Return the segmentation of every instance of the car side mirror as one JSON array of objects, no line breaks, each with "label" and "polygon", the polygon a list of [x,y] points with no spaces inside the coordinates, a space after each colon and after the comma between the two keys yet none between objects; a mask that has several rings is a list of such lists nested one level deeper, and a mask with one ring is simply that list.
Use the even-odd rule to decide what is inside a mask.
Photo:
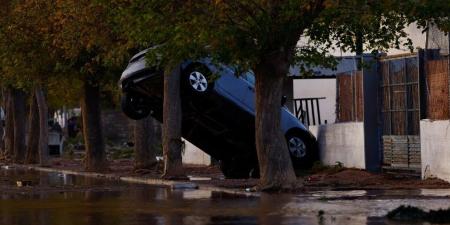
[{"label": "car side mirror", "polygon": [[281,106],[285,106],[285,105],[287,101],[287,96],[283,95],[285,96],[282,96],[281,101]]}]

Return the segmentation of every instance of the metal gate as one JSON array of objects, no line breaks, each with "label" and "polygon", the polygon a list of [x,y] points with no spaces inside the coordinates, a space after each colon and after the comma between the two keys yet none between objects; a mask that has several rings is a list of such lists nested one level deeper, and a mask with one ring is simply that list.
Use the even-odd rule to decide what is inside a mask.
[{"label": "metal gate", "polygon": [[295,115],[303,124],[307,126],[316,125],[320,125],[324,123],[326,124],[328,120],[322,121],[321,117],[320,104],[320,100],[323,100],[327,98],[323,97],[319,97],[317,98],[304,98],[294,99],[294,111]]},{"label": "metal gate", "polygon": [[411,55],[398,58],[387,58],[380,60],[381,81],[380,82],[381,119],[382,133],[381,145],[383,149],[383,168],[408,169],[416,170],[421,168],[419,125],[420,121],[419,70],[419,59],[417,55]]}]

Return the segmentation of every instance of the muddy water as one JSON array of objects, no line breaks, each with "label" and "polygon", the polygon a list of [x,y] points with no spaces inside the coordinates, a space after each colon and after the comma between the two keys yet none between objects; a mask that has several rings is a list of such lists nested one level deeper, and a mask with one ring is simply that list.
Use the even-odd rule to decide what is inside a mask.
[{"label": "muddy water", "polygon": [[[54,173],[26,172],[9,168],[0,170],[0,224],[9,225],[151,225],[190,225],[261,224],[265,225],[310,224],[326,225],[331,224],[353,225],[360,224],[401,224],[386,220],[383,216],[390,210],[404,204],[418,206],[424,209],[450,208],[450,190],[381,191],[330,191],[293,195],[275,195],[263,194],[259,197],[240,196],[202,190],[171,190],[166,188],[127,184],[123,183]],[[18,187],[16,183],[18,181],[27,181],[32,186]]]}]

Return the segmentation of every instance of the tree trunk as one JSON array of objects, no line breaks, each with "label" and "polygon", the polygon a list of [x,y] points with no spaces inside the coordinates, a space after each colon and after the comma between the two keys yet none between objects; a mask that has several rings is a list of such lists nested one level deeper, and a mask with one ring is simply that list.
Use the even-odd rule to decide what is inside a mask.
[{"label": "tree trunk", "polygon": [[163,179],[186,179],[186,177],[182,163],[182,151],[181,128],[182,117],[180,91],[180,66],[178,65],[174,68],[166,68],[164,76],[164,94],[163,117],[163,139],[164,170]]},{"label": "tree trunk", "polygon": [[26,95],[23,91],[15,89],[13,92],[13,100],[14,110],[13,114],[14,128],[14,156],[13,163],[24,163],[25,157],[26,145],[25,141],[26,131]]},{"label": "tree trunk", "polygon": [[156,158],[155,143],[155,132],[153,118],[149,117],[135,122],[134,133],[135,153],[134,170],[149,169],[153,169],[157,163]]},{"label": "tree trunk", "polygon": [[14,150],[14,127],[13,106],[12,89],[10,88],[6,88],[5,93],[4,101],[5,109],[5,132],[4,136],[5,148],[3,156],[3,159],[8,162],[12,159],[13,154]]},{"label": "tree trunk", "polygon": [[[4,126],[5,126],[3,118],[5,117],[1,118],[0,123],[1,127],[0,125],[0,160],[1,160],[3,155],[4,155],[5,148],[4,137],[4,131],[5,133]],[[5,109],[4,104],[2,104],[0,110],[0,112]]]},{"label": "tree trunk", "polygon": [[281,115],[281,103],[283,83],[284,79],[287,74],[287,66],[283,67],[275,59],[270,59],[258,65],[255,70],[256,74],[256,85],[255,89],[256,95],[256,107],[255,130],[256,145],[260,171],[260,179],[257,188],[263,191],[274,191],[284,189],[292,189],[296,187],[296,178],[288,150],[287,144],[281,129],[280,123]]},{"label": "tree trunk", "polygon": [[28,119],[29,125],[27,141],[27,149],[25,163],[30,164],[34,164],[38,163],[39,149],[39,111],[36,100],[35,95],[36,94],[33,94],[31,99],[29,113],[29,121]]},{"label": "tree trunk", "polygon": [[100,88],[98,83],[92,80],[86,79],[84,80],[83,95],[81,101],[82,117],[83,127],[83,131],[86,153],[84,164],[86,171],[103,171],[108,169],[102,131],[101,120],[100,97]]},{"label": "tree trunk", "polygon": [[1,94],[2,92],[1,99],[1,106],[0,113],[4,114],[0,121],[1,126],[0,129],[0,160],[2,160],[4,155],[5,149],[5,128],[4,130],[5,124],[5,118],[6,102],[6,93],[5,88],[1,88]]},{"label": "tree trunk", "polygon": [[39,85],[35,90],[36,101],[38,109],[39,117],[39,139],[38,143],[39,162],[41,166],[48,166],[49,162],[49,156],[48,141],[49,139],[48,134],[49,130],[48,125],[48,107],[45,95],[43,90],[41,86]]}]

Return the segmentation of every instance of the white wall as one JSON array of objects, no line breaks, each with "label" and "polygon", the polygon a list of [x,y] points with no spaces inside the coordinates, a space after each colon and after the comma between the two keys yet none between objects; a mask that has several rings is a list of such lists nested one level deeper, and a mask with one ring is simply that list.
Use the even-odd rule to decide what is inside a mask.
[{"label": "white wall", "polygon": [[336,78],[326,78],[322,79],[293,79],[293,99],[303,98],[327,97],[323,100],[319,100],[320,107],[320,111],[322,123],[326,120],[328,124],[335,122],[336,118]]},{"label": "white wall", "polygon": [[191,143],[184,139],[183,140],[185,143],[185,147],[184,152],[182,156],[182,160],[183,164],[196,165],[204,165],[208,166],[211,165],[211,157],[208,155]]},{"label": "white wall", "polygon": [[347,123],[339,123],[327,125],[314,126],[310,126],[310,130],[317,138],[319,145],[321,161],[324,165],[336,165],[336,161],[343,163],[344,167],[351,168],[365,169],[366,167],[365,163],[364,130],[364,124],[361,122],[349,122]]},{"label": "white wall", "polygon": [[436,177],[450,182],[450,121],[448,120],[435,121],[427,120],[422,120],[420,124],[421,152],[422,178]]},{"label": "white wall", "polygon": [[[418,48],[425,49],[426,39],[426,33],[423,33],[421,29],[418,29],[416,24],[412,24],[404,30],[409,36],[413,43],[414,51],[416,53]],[[391,48],[387,53],[388,55],[392,55],[410,53],[410,51],[408,48],[401,46],[401,48],[399,49]]]},{"label": "white wall", "polygon": [[[426,33],[422,33],[422,30],[417,28],[417,27],[416,23],[412,24],[403,30],[409,35],[409,37],[413,43],[413,47],[415,50],[415,52],[417,52],[416,48],[420,48],[424,49],[425,47],[426,37]],[[334,56],[340,57],[341,56],[354,56],[355,54],[356,53],[343,51],[342,50],[335,48],[336,49],[330,48],[329,53]],[[389,55],[394,55],[399,54],[410,53],[410,51],[407,47],[400,46],[400,49],[390,48],[386,53]],[[301,38],[297,45],[299,46],[303,46],[307,45],[308,41],[309,40],[305,38]],[[406,39],[404,39],[403,42],[406,43]],[[371,51],[367,51],[365,52],[369,52]]]}]

